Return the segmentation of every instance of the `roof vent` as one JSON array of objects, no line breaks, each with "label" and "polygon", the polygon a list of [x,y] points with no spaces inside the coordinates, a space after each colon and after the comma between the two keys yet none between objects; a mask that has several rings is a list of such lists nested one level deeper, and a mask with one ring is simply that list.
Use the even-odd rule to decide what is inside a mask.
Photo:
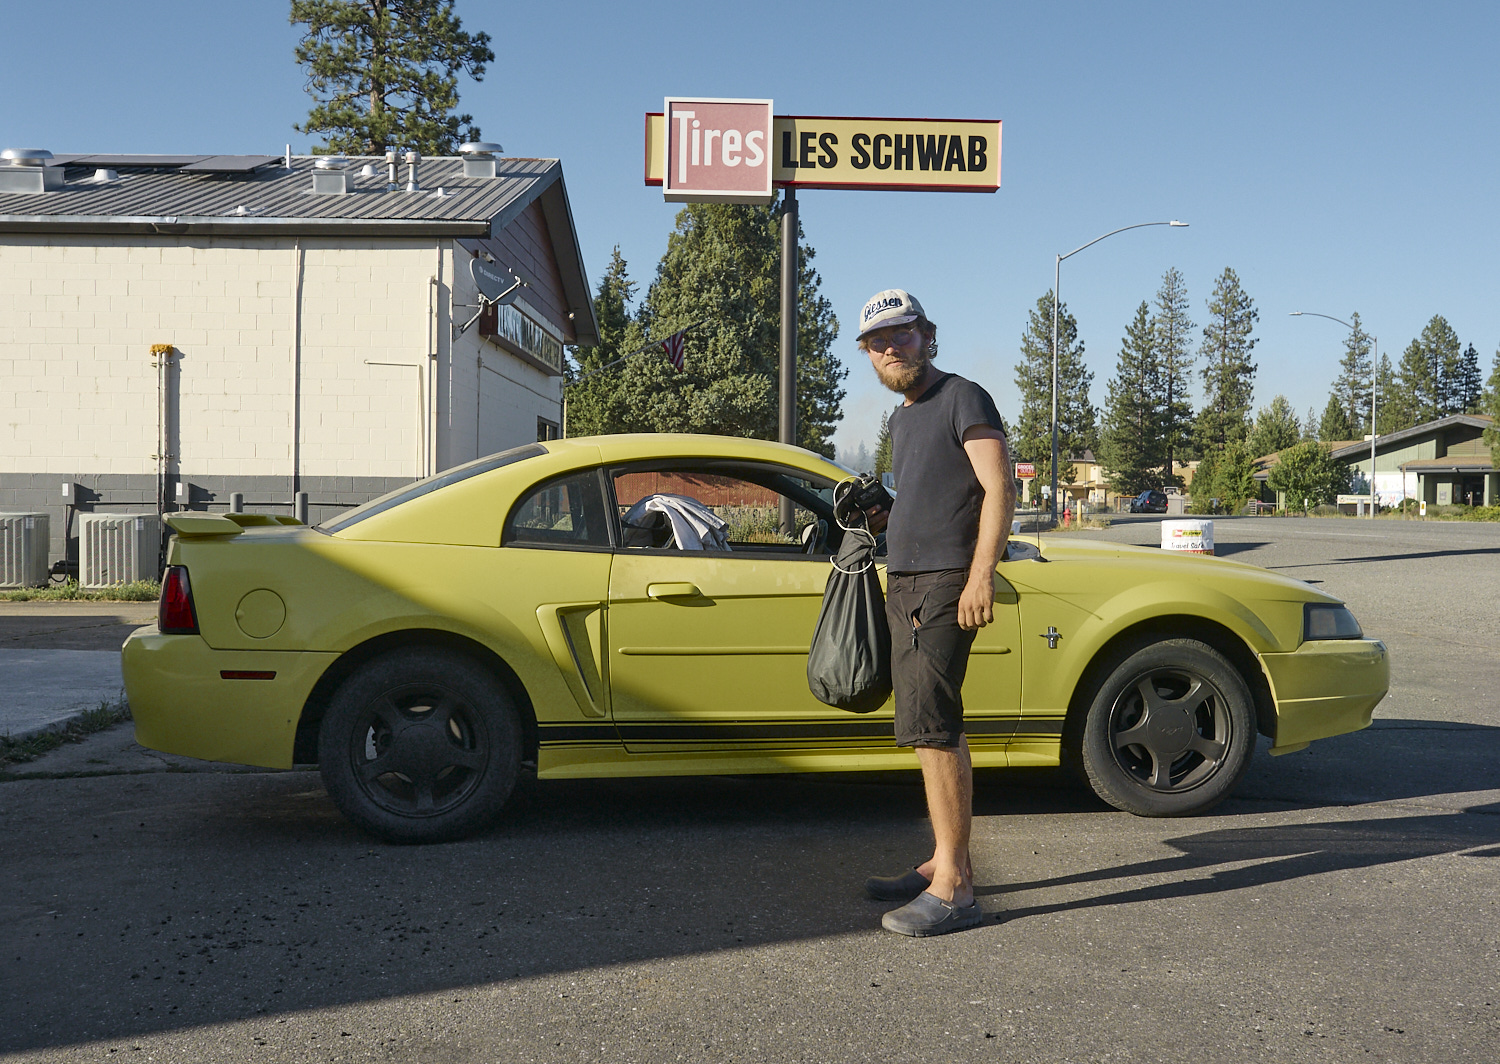
[{"label": "roof vent", "polygon": [[502,145],[492,142],[467,142],[459,146],[458,151],[463,160],[463,176],[478,178],[494,178],[498,175],[495,154],[504,150]]},{"label": "roof vent", "polygon": [[343,195],[349,193],[347,167],[348,160],[342,155],[321,156],[314,165],[312,190],[314,194],[334,195]]},{"label": "roof vent", "polygon": [[408,150],[405,154],[405,160],[408,165],[408,181],[405,187],[406,192],[416,192],[421,191],[419,180],[419,166],[421,159],[420,153],[414,150]]},{"label": "roof vent", "polygon": [[63,167],[45,165],[53,158],[51,151],[39,149],[6,149],[0,152],[0,193],[39,193],[61,189],[64,185]]},{"label": "roof vent", "polygon": [[97,168],[91,177],[83,179],[82,183],[87,184],[105,184],[115,182],[119,180],[119,174],[117,170],[106,168]]},{"label": "roof vent", "polygon": [[378,171],[375,164],[366,162],[361,168],[358,176],[366,178],[378,176]]}]

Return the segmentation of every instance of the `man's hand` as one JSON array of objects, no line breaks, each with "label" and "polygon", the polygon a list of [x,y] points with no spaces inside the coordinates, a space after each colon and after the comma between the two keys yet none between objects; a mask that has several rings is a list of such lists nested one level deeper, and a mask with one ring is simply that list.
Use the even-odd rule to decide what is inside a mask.
[{"label": "man's hand", "polygon": [[966,631],[979,629],[993,622],[993,605],[994,589],[992,573],[979,572],[970,574],[960,598],[957,611],[958,621],[961,628]]}]

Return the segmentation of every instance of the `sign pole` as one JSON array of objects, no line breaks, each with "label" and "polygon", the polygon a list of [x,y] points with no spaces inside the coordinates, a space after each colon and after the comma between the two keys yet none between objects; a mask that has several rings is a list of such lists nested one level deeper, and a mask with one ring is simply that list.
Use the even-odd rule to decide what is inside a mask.
[{"label": "sign pole", "polygon": [[[782,225],[780,355],[779,442],[796,445],[796,395],[799,215],[795,187],[788,186],[784,191]],[[782,495],[779,518],[782,531],[790,536],[795,534],[795,518],[792,500]]]}]

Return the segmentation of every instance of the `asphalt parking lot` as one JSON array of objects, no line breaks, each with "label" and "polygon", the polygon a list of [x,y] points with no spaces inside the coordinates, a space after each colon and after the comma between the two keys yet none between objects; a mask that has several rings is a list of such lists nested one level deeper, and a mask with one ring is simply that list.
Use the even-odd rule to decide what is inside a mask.
[{"label": "asphalt parking lot", "polygon": [[[457,844],[419,848],[386,847],[358,834],[336,814],[315,773],[222,772],[133,750],[127,733],[109,732],[25,767],[41,776],[0,781],[0,999],[7,1003],[0,1047],[7,1060],[358,1061],[1307,1061],[1492,1062],[1500,1037],[1500,525],[1260,518],[1217,521],[1219,554],[1321,583],[1392,649],[1394,686],[1371,728],[1276,760],[1261,754],[1237,796],[1199,819],[1145,820],[1108,809],[1055,772],[989,771],[978,782],[974,855],[986,925],[937,940],[889,936],[858,889],[866,874],[898,872],[928,845],[920,788],[914,776],[762,777],[529,784],[491,832]],[[1160,518],[1129,518],[1089,537],[1156,544]]]}]

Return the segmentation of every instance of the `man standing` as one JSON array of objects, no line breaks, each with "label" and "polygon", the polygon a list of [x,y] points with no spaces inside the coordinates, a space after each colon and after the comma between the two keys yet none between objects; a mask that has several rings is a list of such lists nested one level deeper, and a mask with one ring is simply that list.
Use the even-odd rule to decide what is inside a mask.
[{"label": "man standing", "polygon": [[933,856],[901,876],[870,878],[865,887],[871,898],[908,903],[884,915],[884,928],[914,937],[941,934],[978,925],[983,915],[974,898],[969,843],[972,818],[972,764],[963,725],[962,686],[976,630],[993,621],[994,574],[1009,533],[1016,503],[1003,423],[990,395],[976,383],[935,368],[936,328],[915,298],[903,290],[886,290],[873,297],[862,310],[859,340],[881,382],[906,399],[888,420],[897,496],[886,524],[888,574],[887,613],[891,633],[896,743],[917,749],[935,841]]}]

